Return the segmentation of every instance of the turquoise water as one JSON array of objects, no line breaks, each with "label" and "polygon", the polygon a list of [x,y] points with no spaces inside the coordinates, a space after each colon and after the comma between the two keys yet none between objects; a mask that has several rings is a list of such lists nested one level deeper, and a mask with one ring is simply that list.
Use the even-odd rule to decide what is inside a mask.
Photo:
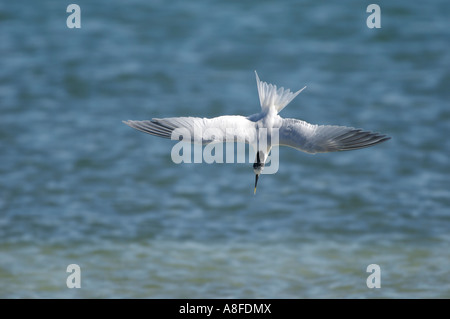
[{"label": "turquoise water", "polygon": [[[75,2],[81,7],[81,29],[66,28],[66,4],[53,1],[0,3],[0,298],[450,298],[450,167],[448,163],[450,151],[450,54],[450,2],[437,0],[414,4],[407,1],[380,1],[382,29],[368,29],[366,7],[371,2],[351,1],[340,3],[308,1],[211,1],[199,3],[184,1],[80,1]],[[295,90],[308,86],[280,115],[316,123],[353,126],[388,134],[393,139],[375,147],[351,152],[311,155],[286,148],[280,149],[280,168],[277,174],[261,176],[256,196],[253,192],[254,175],[250,164],[173,164],[170,155],[173,142],[142,134],[122,124],[121,120],[176,116],[212,117],[227,114],[249,115],[259,111],[254,69],[263,80]],[[66,284],[68,264],[81,266],[81,289],[68,289]],[[377,263],[381,269],[381,289],[368,289],[366,267]]]}]

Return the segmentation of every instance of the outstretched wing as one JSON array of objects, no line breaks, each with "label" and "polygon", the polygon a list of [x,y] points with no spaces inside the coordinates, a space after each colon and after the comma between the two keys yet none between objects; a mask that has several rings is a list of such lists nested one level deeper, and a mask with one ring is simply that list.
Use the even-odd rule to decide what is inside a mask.
[{"label": "outstretched wing", "polygon": [[282,87],[278,89],[275,85],[264,82],[260,80],[256,71],[255,71],[260,102],[262,110],[265,111],[271,108],[271,107],[275,107],[278,113],[287,105],[302,91],[306,88],[306,86],[294,93],[289,90]]},{"label": "outstretched wing", "polygon": [[311,153],[328,152],[354,150],[375,145],[390,139],[390,137],[376,133],[365,131],[351,127],[324,125],[313,125],[301,120],[291,119],[283,119],[283,123],[279,130],[279,144],[287,146],[306,152]]},{"label": "outstretched wing", "polygon": [[135,121],[131,120],[123,122],[131,127],[146,133],[156,136],[171,139],[189,141],[193,143],[199,143],[203,144],[229,142],[239,142],[252,143],[256,137],[256,128],[255,123],[242,116],[222,116],[214,118],[179,117],[156,119],[141,121]]}]

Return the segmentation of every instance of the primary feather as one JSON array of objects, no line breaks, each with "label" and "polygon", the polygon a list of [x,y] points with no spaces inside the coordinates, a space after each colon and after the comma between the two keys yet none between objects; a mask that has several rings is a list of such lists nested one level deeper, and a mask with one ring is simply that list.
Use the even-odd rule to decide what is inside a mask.
[{"label": "primary feather", "polygon": [[161,119],[155,118],[150,121],[124,121],[124,123],[136,129],[149,134],[160,137],[179,140],[181,134],[184,137],[189,136],[190,142],[202,144],[215,143],[220,143],[228,141],[251,143],[256,139],[256,124],[245,117],[236,115],[234,116],[223,116],[212,118],[184,117],[163,118]]},{"label": "primary feather", "polygon": [[372,146],[390,139],[390,137],[380,134],[344,126],[322,125],[313,125],[301,120],[291,119],[283,119],[283,123],[279,131],[279,144],[291,147],[308,153],[331,152],[353,150]]}]

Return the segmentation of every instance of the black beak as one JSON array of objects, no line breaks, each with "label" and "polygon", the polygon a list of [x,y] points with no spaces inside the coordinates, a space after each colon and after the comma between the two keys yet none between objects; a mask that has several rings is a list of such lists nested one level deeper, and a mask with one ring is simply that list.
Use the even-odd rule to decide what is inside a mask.
[{"label": "black beak", "polygon": [[255,177],[255,183],[254,194],[256,194],[256,189],[258,181],[259,175],[260,174],[256,174]]}]

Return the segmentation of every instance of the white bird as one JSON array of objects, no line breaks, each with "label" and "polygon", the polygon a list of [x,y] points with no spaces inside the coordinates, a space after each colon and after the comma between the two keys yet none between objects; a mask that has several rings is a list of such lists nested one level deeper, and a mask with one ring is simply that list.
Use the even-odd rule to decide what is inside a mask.
[{"label": "white bird", "polygon": [[[184,117],[177,117],[137,121],[129,120],[123,122],[131,127],[146,133],[160,137],[171,139],[173,132],[177,129],[186,129],[190,134],[191,142],[205,144],[232,141],[244,142],[256,146],[256,157],[253,166],[255,177],[255,194],[259,176],[263,170],[268,154],[273,146],[282,145],[294,148],[301,151],[313,154],[318,153],[353,150],[373,146],[391,138],[384,135],[344,126],[326,125],[314,125],[298,119],[284,119],[277,114],[294,99],[306,86],[294,93],[282,87],[278,89],[275,85],[261,81],[255,71],[261,108],[261,112],[247,117],[237,115],[223,116],[212,118]],[[258,146],[262,138],[262,134],[266,134],[267,143],[262,147]],[[273,142],[271,137],[275,130],[278,134],[278,143]],[[213,131],[215,134],[202,134],[206,131]]]}]

